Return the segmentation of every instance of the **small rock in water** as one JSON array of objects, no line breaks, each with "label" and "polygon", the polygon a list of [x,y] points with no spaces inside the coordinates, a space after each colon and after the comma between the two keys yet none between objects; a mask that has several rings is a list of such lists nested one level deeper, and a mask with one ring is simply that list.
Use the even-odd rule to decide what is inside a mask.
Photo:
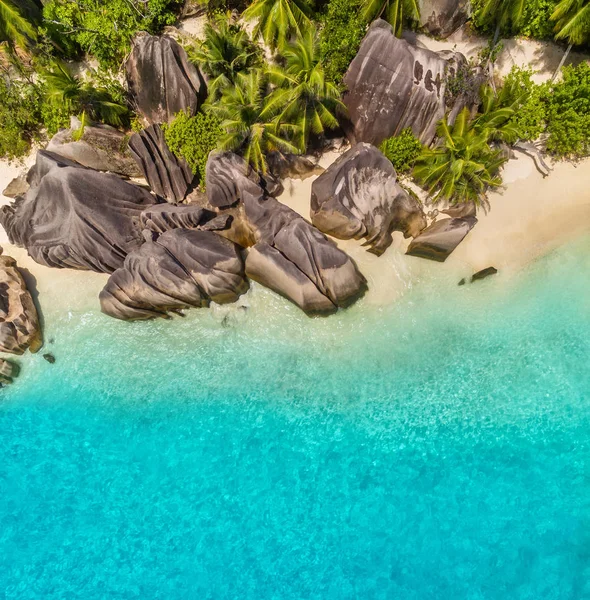
[{"label": "small rock in water", "polygon": [[463,278],[459,281],[458,285],[461,286],[465,285],[466,284],[466,280],[467,279]]},{"label": "small rock in water", "polygon": [[498,270],[494,267],[493,266],[484,269],[474,274],[471,280],[471,282],[473,282],[479,280],[484,279],[490,276],[498,273]]},{"label": "small rock in water", "polygon": [[17,364],[10,361],[4,359],[0,359],[0,384],[5,385],[13,383],[14,378],[16,378],[20,372],[20,368]]},{"label": "small rock in water", "polygon": [[51,364],[53,364],[57,361],[56,360],[53,354],[49,353],[47,353],[43,355],[43,357],[44,359]]}]

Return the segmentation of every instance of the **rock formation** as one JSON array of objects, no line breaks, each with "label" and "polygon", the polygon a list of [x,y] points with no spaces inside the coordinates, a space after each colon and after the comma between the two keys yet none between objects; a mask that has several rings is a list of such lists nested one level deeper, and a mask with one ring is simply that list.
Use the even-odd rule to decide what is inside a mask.
[{"label": "rock formation", "polygon": [[29,185],[26,178],[26,175],[19,175],[10,182],[7,187],[3,190],[2,195],[8,198],[16,198],[17,196],[25,194],[29,190]]},{"label": "rock formation", "polygon": [[166,142],[163,130],[159,125],[152,125],[146,129],[132,136],[129,143],[131,153],[144,177],[153,191],[170,202],[181,202],[185,198],[194,178],[194,174],[184,159],[177,158],[170,150]]},{"label": "rock formation", "polygon": [[185,51],[176,41],[166,36],[158,37],[145,34],[141,34],[135,39],[132,51],[126,65],[126,74],[130,95],[137,110],[151,124],[169,122],[180,110],[187,110],[194,115],[206,96],[206,84],[199,70],[189,62]]},{"label": "rock formation", "polygon": [[223,230],[229,228],[232,219],[230,215],[216,215],[216,213],[194,205],[186,205],[178,206],[167,204],[157,204],[143,211],[140,216],[140,224],[143,229],[155,233],[160,234],[173,229],[199,229],[209,231],[214,231]]},{"label": "rock formation", "polygon": [[[349,137],[353,143],[368,142],[377,146],[384,140],[410,127],[416,137],[425,144],[430,144],[435,136],[437,123],[444,117],[446,111],[445,96],[448,75],[453,73],[457,65],[466,61],[462,55],[450,53],[447,58],[441,54],[410,45],[407,41],[396,38],[390,25],[382,20],[376,20],[370,27],[356,56],[345,75],[344,82],[348,90],[344,97],[350,120]],[[453,113],[457,112],[458,107],[454,107]]]},{"label": "rock formation", "polygon": [[392,231],[401,231],[406,238],[416,236],[426,227],[427,222],[419,203],[397,184],[395,170],[389,160],[375,147],[369,144],[359,143],[346,152],[321,175],[312,185],[311,206],[311,214],[312,222],[320,231],[341,239],[358,239],[365,237],[370,252],[380,255],[392,244]]},{"label": "rock formation", "polygon": [[265,193],[258,176],[249,169],[241,158],[231,153],[210,155],[206,173],[207,198],[211,206],[225,208],[232,217],[231,227],[220,234],[245,247],[250,247],[246,261],[246,275],[291,300],[309,314],[327,314],[352,303],[366,291],[366,281],[350,257],[343,252],[330,240],[294,211]]},{"label": "rock formation", "polygon": [[37,352],[42,347],[42,335],[36,308],[22,276],[18,270],[16,262],[13,258],[6,256],[0,256],[0,351],[20,355],[24,353],[28,348],[33,352]]},{"label": "rock formation", "polygon": [[20,369],[18,365],[10,361],[4,359],[0,359],[0,385],[7,385],[12,384],[14,379],[19,375]]},{"label": "rock formation", "polygon": [[312,157],[308,157],[291,154],[287,154],[276,151],[268,154],[267,161],[269,170],[275,179],[284,179],[288,178],[304,180],[311,176],[321,174],[324,170]]},{"label": "rock formation", "polygon": [[471,4],[470,0],[419,0],[420,14],[420,23],[429,34],[436,37],[445,38],[450,35],[460,27],[467,22],[471,14]]},{"label": "rock formation", "polygon": [[169,312],[194,307],[208,306],[211,300],[220,304],[233,302],[248,289],[241,252],[236,245],[212,232],[195,230],[175,229],[161,234],[156,241],[146,243],[127,257],[123,267],[114,272],[100,295],[101,308],[104,313],[119,319],[136,320],[165,316]]},{"label": "rock formation", "polygon": [[138,222],[141,212],[147,207],[155,203],[154,197],[147,191],[123,180],[117,176],[88,169],[48,152],[39,151],[36,164],[29,173],[30,189],[24,196],[20,197],[10,206],[0,208],[0,221],[13,244],[26,248],[33,259],[43,265],[60,268],[88,269],[100,272],[111,272],[122,266],[126,255],[140,246],[143,240]]},{"label": "rock formation", "polygon": [[459,218],[443,219],[435,222],[414,239],[407,250],[407,254],[440,262],[444,262],[475,225],[478,220],[474,217]]},{"label": "rock formation", "polygon": [[[82,124],[76,117],[72,117],[70,128],[59,131],[50,141],[46,150],[76,162],[84,166],[100,171],[108,171],[129,177],[141,177],[142,173],[131,154],[128,145],[129,137],[123,133],[107,125],[86,125],[82,130]],[[78,132],[82,132],[81,138],[77,138]]]}]

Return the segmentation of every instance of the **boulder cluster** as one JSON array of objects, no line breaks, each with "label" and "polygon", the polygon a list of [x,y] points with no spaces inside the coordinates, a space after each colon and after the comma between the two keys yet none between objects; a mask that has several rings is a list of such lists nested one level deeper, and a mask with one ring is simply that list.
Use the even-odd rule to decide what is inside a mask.
[{"label": "boulder cluster", "polygon": [[[279,155],[268,157],[276,177],[255,173],[239,155],[229,152],[212,152],[206,167],[206,195],[193,190],[195,176],[186,162],[170,152],[161,127],[182,109],[194,115],[206,96],[206,83],[198,68],[189,62],[183,49],[172,38],[141,35],[136,41],[126,67],[130,95],[147,128],[129,137],[110,127],[72,122],[70,129],[59,132],[38,156],[27,177],[12,184],[13,204],[0,208],[0,221],[13,244],[26,248],[34,260],[49,267],[83,269],[110,274],[99,300],[104,313],[119,319],[138,320],[164,316],[189,308],[236,301],[254,280],[280,294],[311,315],[326,315],[355,302],[367,290],[367,282],[353,260],[330,238],[363,239],[370,252],[380,255],[391,245],[393,231],[413,239],[408,254],[443,261],[476,223],[474,215],[458,216],[428,225],[421,203],[401,186],[391,163],[375,145],[409,125],[424,143],[432,141],[436,123],[445,112],[444,100],[447,71],[462,57],[444,56],[416,48],[396,38],[388,25],[379,20],[372,25],[346,76],[351,148],[312,183],[310,222],[275,198],[283,189],[278,177],[318,175],[318,169],[308,159]],[[42,346],[36,309],[12,258],[0,257],[0,351],[19,353]],[[145,178],[147,186],[131,180],[139,176]]]}]

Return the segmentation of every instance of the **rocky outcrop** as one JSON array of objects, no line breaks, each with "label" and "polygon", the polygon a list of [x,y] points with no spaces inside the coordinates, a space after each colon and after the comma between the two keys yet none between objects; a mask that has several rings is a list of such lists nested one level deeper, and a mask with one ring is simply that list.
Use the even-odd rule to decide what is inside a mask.
[{"label": "rocky outcrop", "polygon": [[232,217],[229,215],[217,215],[213,212],[195,205],[188,205],[178,206],[167,204],[157,204],[143,211],[140,216],[140,224],[143,229],[155,233],[160,234],[173,229],[199,229],[209,231],[216,231],[228,229],[231,223]]},{"label": "rocky outcrop", "polygon": [[26,178],[26,175],[20,175],[13,179],[3,191],[1,194],[8,198],[15,198],[26,193],[29,189],[29,185]]},{"label": "rocky outcrop", "polygon": [[6,256],[0,256],[0,351],[20,355],[28,349],[35,353],[42,347],[42,335],[36,308],[22,276],[18,270],[16,262],[13,258]]},{"label": "rocky outcrop", "polygon": [[72,117],[70,128],[62,130],[55,134],[47,146],[46,150],[76,162],[84,166],[100,171],[108,171],[128,177],[140,177],[142,174],[130,152],[128,145],[129,137],[123,133],[107,125],[87,125],[82,128],[82,124],[76,117]]},{"label": "rocky outcrop", "polygon": [[470,282],[476,282],[474,281],[482,280],[498,273],[498,271],[494,266],[490,266],[475,273],[472,277]]},{"label": "rocky outcrop", "polygon": [[133,134],[129,143],[131,153],[144,177],[153,191],[170,202],[180,202],[185,199],[194,178],[194,174],[184,159],[177,158],[170,150],[166,142],[163,130],[159,125],[153,125],[138,133]]},{"label": "rocky outcrop", "polygon": [[135,39],[132,51],[126,63],[126,75],[131,99],[138,112],[151,124],[169,122],[179,111],[187,110],[194,115],[206,97],[206,84],[199,70],[189,62],[185,51],[176,41],[166,36],[158,37],[145,34],[141,34]]},{"label": "rocky outcrop", "polygon": [[[347,90],[344,99],[349,114],[350,124],[348,135],[352,142],[368,142],[377,146],[384,140],[410,127],[415,135],[423,144],[430,144],[435,136],[437,123],[444,117],[446,110],[445,95],[448,75],[453,73],[456,65],[465,61],[462,55],[450,53],[448,58],[440,54],[410,45],[407,41],[396,38],[390,25],[382,20],[376,20],[370,27],[357,55],[349,67],[344,79]],[[458,110],[454,106],[453,114]]]},{"label": "rocky outcrop", "polygon": [[408,249],[406,254],[440,262],[444,262],[476,224],[478,220],[474,217],[443,219],[432,224],[413,240]]},{"label": "rocky outcrop", "polygon": [[141,211],[155,203],[154,197],[147,191],[123,180],[117,176],[84,168],[68,160],[44,151],[39,151],[36,164],[29,173],[30,190],[11,205],[0,208],[0,222],[6,231],[12,243],[25,248],[36,262],[50,267],[84,269],[109,273],[122,266],[126,255],[140,246],[143,239],[138,221]]},{"label": "rocky outcrop", "polygon": [[395,170],[391,162],[375,147],[369,144],[359,143],[346,152],[313,183],[311,197],[311,221],[320,231],[341,239],[359,239],[364,237],[370,252],[380,255],[392,244],[392,231],[401,231],[406,238],[416,236],[426,227],[427,222],[419,203],[397,184]]},{"label": "rocky outcrop", "polygon": [[210,205],[225,208],[232,216],[232,223],[229,229],[220,233],[244,247],[250,247],[246,261],[246,272],[249,277],[291,300],[309,314],[327,314],[352,303],[366,291],[366,281],[350,257],[343,252],[330,240],[293,210],[266,194],[260,183],[260,178],[247,167],[243,160],[234,154],[224,153],[210,156],[207,168],[207,195]]},{"label": "rocky outcrop", "polygon": [[324,172],[324,169],[311,157],[282,153],[274,150],[267,157],[268,167],[274,178],[279,179],[284,179],[288,178],[304,180],[314,175],[318,175]]},{"label": "rocky outcrop", "polygon": [[100,295],[101,308],[103,312],[115,318],[127,320],[139,320],[165,316],[170,312],[188,308],[208,306],[211,301],[221,304],[233,302],[248,289],[241,252],[236,245],[212,232],[181,229],[175,229],[161,234],[156,241],[146,243],[127,257],[124,266],[113,273]]},{"label": "rocky outcrop", "polygon": [[470,0],[419,0],[420,14],[420,22],[423,28],[432,36],[443,38],[447,37],[467,22],[471,15],[471,4]]}]

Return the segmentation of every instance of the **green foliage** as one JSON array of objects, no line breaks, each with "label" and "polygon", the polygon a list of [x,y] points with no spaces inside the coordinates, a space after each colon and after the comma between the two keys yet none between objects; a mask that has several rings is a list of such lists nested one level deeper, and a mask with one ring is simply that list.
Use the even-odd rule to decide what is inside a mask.
[{"label": "green foliage", "polygon": [[139,31],[143,30],[152,33],[158,33],[165,25],[172,24],[175,20],[175,10],[182,4],[177,0],[110,0],[106,2],[102,0],[51,0],[45,4],[43,11],[45,32],[67,56],[73,57],[80,50],[96,57],[102,66],[116,66],[129,50],[132,37]]},{"label": "green foliage", "polygon": [[30,149],[31,142],[38,137],[40,120],[39,105],[39,91],[37,87],[26,82],[12,81],[8,83],[0,76],[0,158],[14,159],[26,155]]},{"label": "green foliage", "polygon": [[331,0],[323,20],[320,38],[320,52],[325,71],[326,77],[339,85],[348,67],[358,52],[367,27],[366,21],[361,14],[361,0]]},{"label": "green foliage", "polygon": [[499,93],[499,103],[503,106],[512,106],[514,110],[509,124],[516,130],[518,139],[529,141],[537,139],[545,129],[546,115],[546,101],[548,90],[547,85],[537,85],[532,80],[533,70],[525,68],[521,68],[515,65],[504,80],[503,85]]},{"label": "green foliage", "polygon": [[224,132],[220,125],[219,119],[212,114],[199,113],[191,117],[188,112],[179,112],[171,124],[163,125],[166,141],[171,151],[177,156],[185,159],[195,174],[199,183],[204,186],[207,159],[211,151],[216,149]]},{"label": "green foliage", "polygon": [[49,103],[71,114],[82,114],[93,120],[102,122],[119,127],[128,127],[131,115],[125,99],[125,91],[114,77],[106,73],[92,73],[92,78],[86,79],[73,75],[63,63],[57,62],[41,73],[45,88],[45,95]]},{"label": "green foliage", "polygon": [[491,188],[501,185],[499,171],[505,160],[500,151],[492,148],[489,142],[494,130],[485,126],[476,126],[470,119],[469,109],[465,108],[458,116],[452,128],[444,119],[438,124],[437,133],[441,141],[434,149],[425,148],[417,160],[414,172],[415,179],[425,187],[434,202],[446,201],[451,204],[466,203],[472,202],[476,205],[487,205],[486,193]]},{"label": "green foliage", "polygon": [[249,39],[247,32],[229,15],[218,15],[205,25],[205,39],[190,46],[187,50],[189,60],[202,69],[209,78],[208,89],[210,97],[219,98],[224,88],[233,84],[238,73],[247,72],[253,68],[262,65],[263,61],[261,48]]},{"label": "green foliage", "polygon": [[401,37],[404,26],[408,24],[414,24],[418,22],[420,18],[420,9],[418,0],[362,0],[362,7],[363,17],[366,21],[370,22],[378,18],[382,18],[388,21],[392,26],[397,37]]},{"label": "green foliage", "polygon": [[576,45],[580,45],[586,43],[590,38],[590,0],[561,0],[557,5],[550,19],[555,22],[556,39],[565,39],[569,44]]},{"label": "green foliage", "polygon": [[35,3],[31,0],[0,0],[0,42],[5,42],[11,47],[19,46],[24,49],[28,48],[37,37],[36,24],[40,16],[40,12]]},{"label": "green foliage", "polygon": [[576,67],[568,66],[563,69],[563,80],[553,86],[552,93],[547,96],[547,131],[549,135],[547,142],[547,151],[561,157],[581,157],[590,154],[590,66],[584,62]]},{"label": "green foliage", "polygon": [[237,76],[235,86],[225,89],[220,101],[205,105],[206,109],[217,116],[222,121],[221,126],[224,131],[220,144],[221,149],[240,152],[248,163],[256,170],[266,174],[268,167],[265,155],[274,150],[298,153],[298,146],[290,141],[297,137],[299,131],[296,125],[280,122],[277,118],[282,106],[280,91],[271,91],[266,73],[259,71],[253,71],[246,75],[242,73]]},{"label": "green foliage", "polygon": [[421,143],[413,134],[411,128],[406,128],[398,135],[390,138],[382,142],[380,149],[383,153],[392,163],[395,169],[398,174],[404,174],[410,172],[413,167],[416,160],[421,153],[423,148]]},{"label": "green foliage", "polygon": [[260,35],[269,47],[273,50],[287,42],[291,37],[302,34],[306,26],[310,24],[311,11],[310,4],[305,0],[254,0],[250,6],[243,12],[243,18],[248,21],[256,21],[253,35],[256,40]]},{"label": "green foliage", "polygon": [[284,66],[273,66],[268,69],[269,79],[277,88],[273,94],[274,102],[279,109],[276,119],[280,123],[290,123],[296,125],[296,134],[293,140],[300,152],[304,152],[308,145],[311,134],[322,135],[328,130],[338,127],[337,113],[344,113],[346,109],[340,98],[340,92],[337,86],[326,79],[320,57],[318,36],[314,27],[309,27],[301,38],[284,47],[279,59]]}]

